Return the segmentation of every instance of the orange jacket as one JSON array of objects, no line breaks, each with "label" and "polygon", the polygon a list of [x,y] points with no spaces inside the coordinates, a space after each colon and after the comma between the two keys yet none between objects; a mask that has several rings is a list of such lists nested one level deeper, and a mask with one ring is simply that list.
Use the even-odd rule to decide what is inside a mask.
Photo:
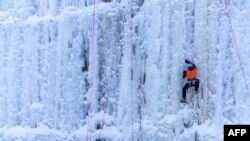
[{"label": "orange jacket", "polygon": [[191,68],[187,69],[183,72],[183,78],[187,78],[189,80],[195,79],[197,76],[197,70],[195,65],[193,63],[193,66]]}]

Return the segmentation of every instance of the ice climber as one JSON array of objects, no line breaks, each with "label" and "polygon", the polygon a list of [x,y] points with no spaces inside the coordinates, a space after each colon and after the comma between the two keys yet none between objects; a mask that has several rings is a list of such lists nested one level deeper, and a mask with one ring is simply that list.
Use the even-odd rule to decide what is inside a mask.
[{"label": "ice climber", "polygon": [[195,87],[195,91],[196,95],[198,93],[199,83],[199,79],[197,79],[197,69],[195,64],[186,59],[185,62],[187,65],[187,69],[183,71],[183,79],[187,79],[187,83],[184,86],[182,90],[182,94],[183,98],[181,101],[182,102],[186,102],[186,93],[187,89],[194,86]]}]

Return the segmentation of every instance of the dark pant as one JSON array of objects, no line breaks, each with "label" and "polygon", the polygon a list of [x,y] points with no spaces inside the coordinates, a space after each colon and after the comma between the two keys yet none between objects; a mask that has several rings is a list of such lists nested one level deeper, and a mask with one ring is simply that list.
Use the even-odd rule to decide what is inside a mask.
[{"label": "dark pant", "polygon": [[196,79],[192,80],[188,80],[188,81],[183,88],[182,91],[183,98],[186,99],[186,92],[188,88],[195,86],[195,91],[197,91],[199,87],[199,79]]}]

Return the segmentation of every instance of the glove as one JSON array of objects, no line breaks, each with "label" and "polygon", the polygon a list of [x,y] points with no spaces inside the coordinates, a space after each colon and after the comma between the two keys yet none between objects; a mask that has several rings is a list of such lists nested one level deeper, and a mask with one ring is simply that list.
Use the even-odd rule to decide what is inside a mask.
[{"label": "glove", "polygon": [[185,62],[186,63],[192,63],[186,59]]}]

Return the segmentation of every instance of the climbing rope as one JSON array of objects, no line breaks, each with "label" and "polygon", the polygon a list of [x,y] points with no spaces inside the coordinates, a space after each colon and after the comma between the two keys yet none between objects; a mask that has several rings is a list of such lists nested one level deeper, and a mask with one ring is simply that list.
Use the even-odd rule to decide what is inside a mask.
[{"label": "climbing rope", "polygon": [[92,105],[93,95],[94,79],[94,64],[93,66],[94,60],[94,52],[96,44],[95,43],[95,32],[96,16],[96,2],[97,1],[93,0],[94,4],[93,8],[93,12],[92,27],[92,50],[90,56],[91,54],[90,58],[91,62],[89,63],[92,67],[91,75],[89,76],[90,86],[91,87],[93,87],[90,90],[88,96],[89,94],[89,100],[88,104],[89,104],[88,114],[89,118],[88,116],[87,127],[87,141],[91,141],[91,133],[90,129],[91,131],[92,121]]},{"label": "climbing rope", "polygon": [[132,134],[131,132],[132,136],[132,141],[134,140],[134,132],[133,134],[134,130],[134,126],[133,124],[134,120],[134,116],[133,118],[134,114],[134,107],[133,100],[134,102],[133,93],[133,82],[132,84],[133,80],[133,68],[132,70],[133,66],[133,39],[132,41],[133,37],[133,20],[132,22],[133,18],[132,20],[133,16],[133,0],[131,0],[130,11],[131,20],[130,25],[130,29],[131,33],[130,36],[131,52],[131,57],[130,55],[131,59],[130,57],[131,61],[130,63],[131,75],[131,85],[130,83],[131,87],[131,93],[132,97],[131,95],[132,105],[132,120],[131,118],[132,122]]},{"label": "climbing rope", "polygon": [[236,41],[235,34],[233,29],[232,22],[228,7],[226,0],[224,0],[224,2],[225,6],[229,21],[229,24],[231,29],[234,42],[234,46],[235,46],[239,62],[241,71],[245,82],[245,87],[246,85],[247,92],[250,98],[250,94],[249,89],[247,84],[246,75],[245,75],[242,63],[239,52],[238,46]]},{"label": "climbing rope", "polygon": [[193,11],[193,15],[192,13],[193,17],[193,26],[192,24],[193,28],[192,26],[193,32],[192,30],[193,34],[192,32],[193,36],[193,38],[192,36],[193,40],[192,45],[193,43],[192,48],[192,60],[194,63],[194,53],[195,43],[194,45],[195,41],[195,12],[196,8],[195,10],[196,4],[196,0],[194,0],[193,5],[194,6]]}]

